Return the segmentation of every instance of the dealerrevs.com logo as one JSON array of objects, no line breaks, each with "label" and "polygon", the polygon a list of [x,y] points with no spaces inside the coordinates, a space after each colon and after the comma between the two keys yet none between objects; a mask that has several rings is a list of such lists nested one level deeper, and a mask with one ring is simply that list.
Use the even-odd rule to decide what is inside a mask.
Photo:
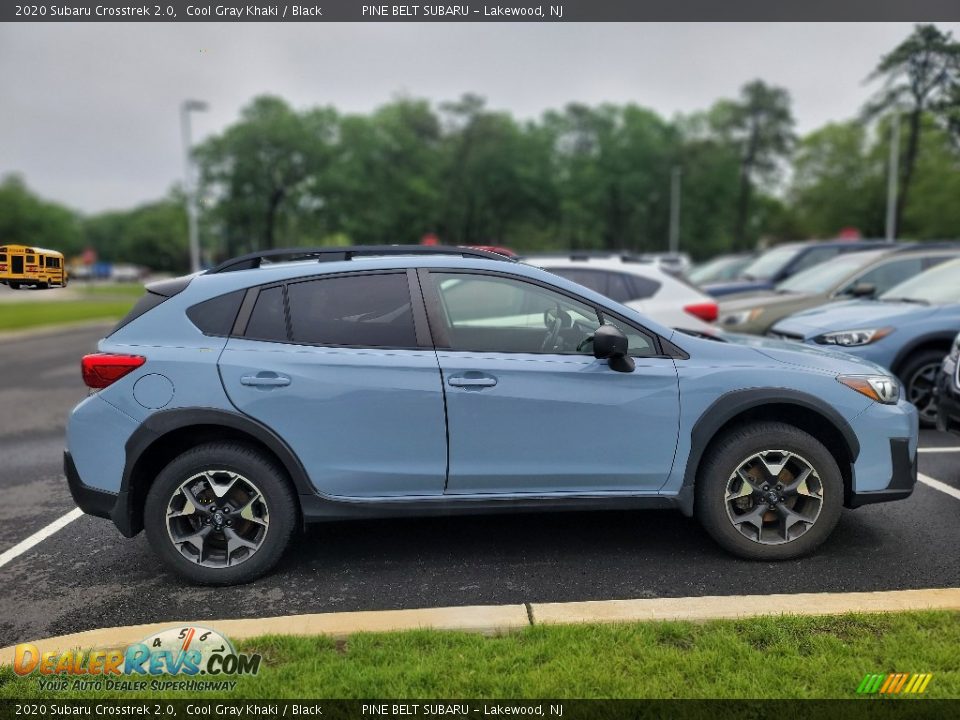
[{"label": "dealerrevs.com logo", "polygon": [[[164,630],[123,648],[99,650],[56,652],[44,652],[32,643],[18,644],[15,649],[14,672],[21,676],[37,673],[42,690],[127,690],[131,691],[182,690],[233,690],[237,683],[232,677],[258,674],[262,658],[259,654],[238,653],[229,638],[214,630],[195,625]],[[171,676],[184,679],[162,679],[158,676]]]},{"label": "dealerrevs.com logo", "polygon": [[857,694],[904,695],[924,694],[933,676],[931,673],[894,673],[876,674],[870,673],[865,676],[856,690]]}]

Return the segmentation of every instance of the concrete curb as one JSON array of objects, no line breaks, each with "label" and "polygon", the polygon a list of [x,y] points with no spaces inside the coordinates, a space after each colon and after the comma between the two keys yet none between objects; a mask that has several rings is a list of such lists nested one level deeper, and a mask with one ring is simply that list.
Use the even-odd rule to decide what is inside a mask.
[{"label": "concrete curb", "polygon": [[[48,335],[53,335],[63,331],[69,330],[92,329],[98,327],[109,328],[116,324],[117,318],[103,318],[74,322],[45,325],[35,328],[12,331],[0,331],[0,343],[7,342],[13,340],[41,337]],[[0,310],[4,306],[0,305]]]},{"label": "concrete curb", "polygon": [[[139,641],[152,634],[172,627],[194,625],[214,628],[232,639],[239,640],[269,634],[346,636],[358,632],[375,632],[420,629],[456,630],[492,634],[518,630],[531,625],[679,620],[698,621],[777,615],[832,615],[848,613],[880,613],[916,610],[960,610],[960,588],[873,592],[782,594],[778,595],[718,596],[477,606],[312,614],[261,618],[200,621],[175,621],[94,630],[33,641],[41,652],[96,648],[117,648]],[[13,664],[15,645],[0,649],[0,665]]]},{"label": "concrete curb", "polygon": [[[41,652],[66,650],[76,648],[116,648],[140,641],[154,633],[174,627],[194,625],[216,629],[234,641],[267,634],[282,634],[303,636],[324,635],[343,637],[359,632],[377,632],[422,629],[455,630],[493,634],[530,626],[526,605],[518,604],[498,606],[474,606],[313,614],[249,619],[175,621],[100,629],[48,638],[34,642]],[[15,645],[0,649],[0,665],[13,663]]]},{"label": "concrete curb", "polygon": [[532,624],[604,623],[611,622],[666,620],[701,621],[775,615],[835,615],[847,613],[882,613],[915,610],[960,610],[960,588],[870,592],[777,594],[744,596],[717,596],[532,604],[531,609]]}]

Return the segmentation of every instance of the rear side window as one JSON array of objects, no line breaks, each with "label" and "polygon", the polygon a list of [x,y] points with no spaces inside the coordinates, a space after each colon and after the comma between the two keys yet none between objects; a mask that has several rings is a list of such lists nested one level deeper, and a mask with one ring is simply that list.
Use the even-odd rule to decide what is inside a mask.
[{"label": "rear side window", "polygon": [[288,285],[288,297],[292,342],[303,344],[384,347],[417,347],[417,342],[406,273],[384,274],[356,275],[301,282]]},{"label": "rear side window", "polygon": [[649,298],[655,294],[660,287],[660,283],[654,280],[646,278],[613,271],[581,268],[545,268],[555,274],[587,287],[620,303],[624,303],[634,300]]},{"label": "rear side window", "polygon": [[283,286],[278,286],[261,290],[258,295],[253,311],[247,324],[245,336],[251,339],[284,342],[288,342],[288,336],[283,294]]},{"label": "rear side window", "polygon": [[191,307],[187,311],[188,318],[206,335],[219,336],[228,336],[231,332],[245,292],[243,290],[233,292],[207,300]]}]

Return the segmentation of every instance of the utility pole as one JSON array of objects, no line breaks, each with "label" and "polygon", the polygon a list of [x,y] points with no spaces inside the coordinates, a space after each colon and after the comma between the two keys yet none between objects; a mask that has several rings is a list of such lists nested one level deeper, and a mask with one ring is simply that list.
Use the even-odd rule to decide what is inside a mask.
[{"label": "utility pole", "polygon": [[679,226],[680,218],[681,186],[682,168],[679,166],[673,166],[671,173],[670,215],[669,234],[669,251],[674,254],[679,252]]},{"label": "utility pole", "polygon": [[199,100],[186,100],[181,103],[180,111],[181,129],[184,157],[184,189],[186,196],[186,205],[188,221],[190,264],[191,272],[196,274],[201,268],[197,221],[197,214],[196,191],[191,153],[192,144],[190,118],[190,111],[206,111],[208,107],[207,103]]},{"label": "utility pole", "polygon": [[897,206],[899,163],[900,125],[900,112],[895,112],[892,117],[887,189],[886,228],[885,236],[887,240],[892,241],[896,239],[897,231]]}]

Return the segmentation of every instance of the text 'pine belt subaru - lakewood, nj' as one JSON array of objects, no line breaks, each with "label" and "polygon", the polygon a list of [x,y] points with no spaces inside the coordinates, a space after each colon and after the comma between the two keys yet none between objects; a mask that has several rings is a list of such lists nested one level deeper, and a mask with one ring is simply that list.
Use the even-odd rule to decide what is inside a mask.
[{"label": "text 'pine belt subaru - lakewood, nj'", "polygon": [[764,560],[793,558],[810,552],[829,536],[845,506],[906,498],[916,482],[918,414],[901,396],[898,380],[870,362],[839,353],[761,338],[730,342],[696,337],[653,323],[632,309],[556,275],[488,252],[461,248],[389,246],[276,251],[238,258],[200,275],[155,284],[83,365],[84,380],[96,391],[77,406],[69,419],[65,470],[75,501],[86,513],[110,518],[126,537],[145,529],[154,550],[169,567],[197,583],[227,584],[247,581],[269,570],[304,523],[337,519],[506,511],[671,508],[696,516],[721,546],[742,557]]}]

